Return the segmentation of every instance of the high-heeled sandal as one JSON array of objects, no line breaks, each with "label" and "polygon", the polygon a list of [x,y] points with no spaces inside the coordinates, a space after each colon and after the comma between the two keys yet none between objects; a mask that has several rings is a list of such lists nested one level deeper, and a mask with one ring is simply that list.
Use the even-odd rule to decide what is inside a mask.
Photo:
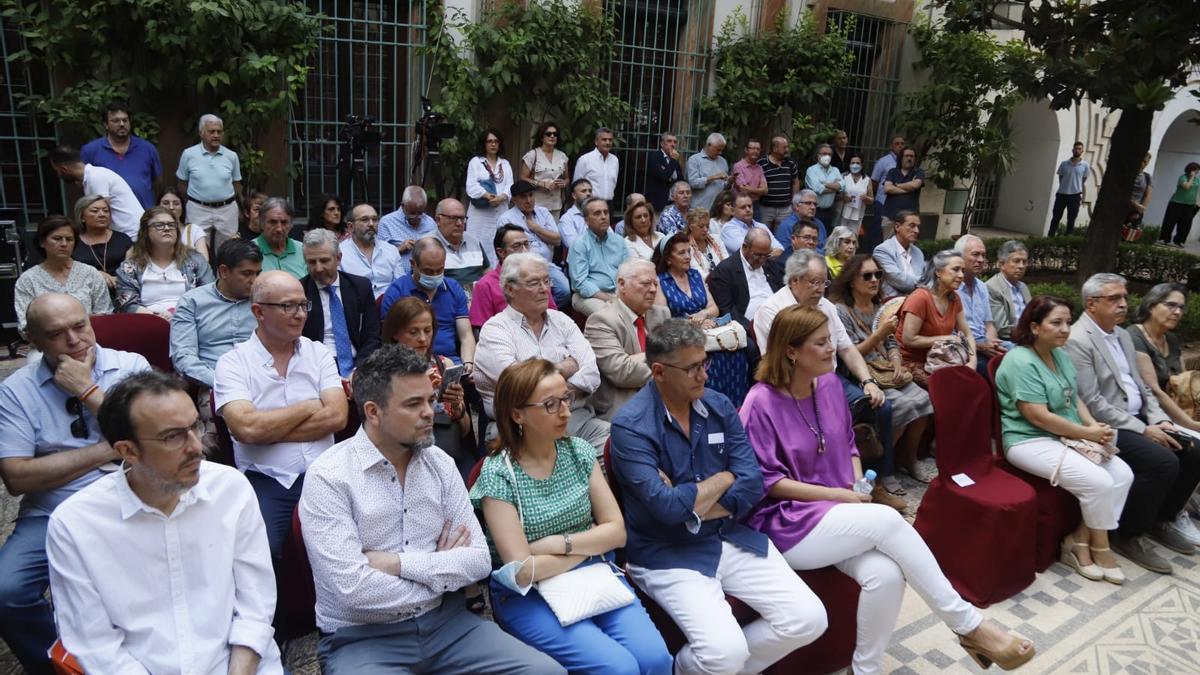
[{"label": "high-heeled sandal", "polygon": [[[1127,580],[1122,570],[1119,566],[1110,568],[1095,563],[1102,571],[1104,581],[1117,585],[1121,585]],[[1107,547],[1101,548],[1089,547],[1092,553],[1101,552],[1109,552],[1111,549]]]},{"label": "high-heeled sandal", "polygon": [[1004,670],[1013,670],[1023,665],[1033,658],[1037,651],[1031,641],[1028,651],[1021,653],[1020,648],[1027,640],[1014,634],[1007,646],[1002,650],[998,652],[989,651],[967,636],[958,635],[960,645],[975,662],[983,669],[987,669],[994,663]]},{"label": "high-heeled sandal", "polygon": [[1075,547],[1089,548],[1088,543],[1075,542],[1071,536],[1067,535],[1061,545],[1061,554],[1060,558],[1062,562],[1075,570],[1080,576],[1093,581],[1102,581],[1105,577],[1103,569],[1094,562],[1086,565],[1082,564],[1074,550]]}]

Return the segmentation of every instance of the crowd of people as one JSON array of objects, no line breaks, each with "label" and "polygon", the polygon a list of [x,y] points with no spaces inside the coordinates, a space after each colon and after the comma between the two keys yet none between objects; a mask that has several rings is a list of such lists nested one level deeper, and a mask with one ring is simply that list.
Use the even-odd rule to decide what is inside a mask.
[{"label": "crowd of people", "polygon": [[[971,234],[927,259],[917,244],[923,171],[900,135],[869,177],[843,131],[815,150],[811,167],[797,166],[785,137],[749,141],[731,169],[720,133],[684,160],[671,133],[649,159],[645,194],[616,195],[620,165],[607,128],[571,170],[554,123],[544,123],[513,171],[500,132],[489,128],[465,171],[467,204],[407,186],[394,213],[323,194],[301,228],[287,199],[242,190],[238,155],[221,144],[222,120],[200,117],[200,141],[180,156],[177,187],[161,187],[162,168],[153,145],[131,135],[128,108],[113,104],[105,112],[107,134],[79,151],[62,145],[49,158],[59,175],[84,187],[73,217],[50,215],[36,229],[43,260],[18,279],[15,308],[33,351],[27,365],[0,383],[0,478],[22,502],[15,529],[0,551],[0,633],[29,673],[49,672],[47,652],[56,640],[90,672],[283,672],[275,637],[276,600],[289,592],[280,574],[296,517],[311,566],[324,672],[522,672],[757,673],[826,631],[826,608],[795,571],[834,566],[861,584],[852,672],[879,673],[907,584],[912,586],[981,666],[1019,667],[1036,654],[1031,641],[1005,631],[960,597],[908,521],[900,473],[927,483],[932,421],[929,373],[962,365],[994,379],[1008,463],[1060,485],[1079,499],[1084,521],[1062,543],[1062,559],[1087,580],[1123,582],[1115,552],[1156,573],[1172,572],[1151,541],[1188,555],[1200,544],[1187,507],[1200,479],[1200,425],[1165,392],[1182,368],[1175,329],[1185,301],[1182,287],[1164,283],[1147,293],[1129,329],[1125,279],[1101,273],[1083,285],[1083,316],[1058,297],[1032,297],[1023,280],[1029,253],[1018,240],[1004,243],[991,279],[986,246]],[[148,313],[168,322],[172,375],[154,370],[143,356],[98,345],[90,315]],[[635,586],[669,615],[688,640],[674,656],[634,592]],[[228,433],[233,457],[205,462],[213,436]],[[725,596],[748,604],[760,617],[739,627]],[[479,616],[479,582],[486,582],[494,622]]]}]

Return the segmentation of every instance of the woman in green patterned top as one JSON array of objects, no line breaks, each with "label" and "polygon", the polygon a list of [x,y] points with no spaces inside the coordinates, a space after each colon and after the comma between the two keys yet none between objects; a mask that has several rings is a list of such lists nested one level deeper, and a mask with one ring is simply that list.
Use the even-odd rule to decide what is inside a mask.
[{"label": "woman in green patterned top", "polygon": [[[564,378],[550,361],[534,359],[506,367],[496,384],[495,407],[498,441],[470,492],[472,503],[483,511],[485,528],[495,567],[515,561],[521,565],[514,582],[522,588],[580,566],[611,560],[613,550],[625,544],[625,528],[619,507],[596,462],[594,448],[585,440],[565,435],[573,397]],[[672,659],[662,638],[639,602],[563,627],[535,587],[522,595],[491,577],[490,586],[494,618],[503,629],[554,658],[572,673],[671,673]]]}]

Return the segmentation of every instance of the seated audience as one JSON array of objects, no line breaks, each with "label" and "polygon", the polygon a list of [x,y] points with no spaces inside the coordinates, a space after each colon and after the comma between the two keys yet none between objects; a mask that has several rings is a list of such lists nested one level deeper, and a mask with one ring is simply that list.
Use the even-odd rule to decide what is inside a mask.
[{"label": "seated audience", "polygon": [[[627,195],[624,201],[624,211],[621,212],[622,218],[613,227],[614,231],[621,237],[626,237],[625,228],[624,213],[628,212],[632,207],[640,203],[647,202],[646,198],[643,194],[634,192]],[[610,217],[612,214],[611,207],[610,209]]]},{"label": "seated audience", "polygon": [[985,271],[988,265],[986,247],[983,241],[975,235],[967,234],[956,239],[954,250],[961,255],[964,261],[963,280],[957,291],[964,308],[964,314],[975,342],[977,353],[977,371],[987,379],[988,375],[987,365],[991,358],[1003,355],[1011,343],[1004,343],[999,340],[993,319],[988,288],[979,275]]},{"label": "seated audience", "polygon": [[434,443],[452,458],[465,480],[477,458],[475,448],[471,414],[464,401],[464,389],[460,381],[449,382],[442,388],[446,370],[454,365],[447,357],[433,355],[432,350],[436,319],[433,308],[415,297],[402,298],[392,305],[383,324],[383,344],[397,344],[410,348],[419,355],[426,357],[429,363],[428,374],[438,396],[434,404]]},{"label": "seated audience", "polygon": [[[612,470],[623,497],[627,536],[627,571],[631,580],[670,616],[689,641],[675,656],[676,673],[758,673],[794,650],[814,641],[827,627],[826,612],[819,599],[791,569],[767,536],[741,523],[764,497],[762,472],[733,405],[722,394],[705,389],[707,359],[704,332],[684,320],[670,319],[647,337],[646,361],[653,377],[613,420]],[[759,613],[760,618],[739,627],[725,595],[735,597]]]},{"label": "seated audience", "polygon": [[896,214],[894,235],[873,249],[872,255],[884,273],[883,295],[885,300],[898,295],[905,295],[915,290],[925,272],[925,257],[923,251],[915,245],[920,232],[920,218],[917,213],[910,211],[901,211]]},{"label": "seated audience", "polygon": [[[717,265],[706,280],[718,308],[719,315],[729,314],[746,328],[749,335],[754,335],[750,325],[758,307],[782,286],[781,271],[774,266],[767,264],[771,255],[772,236],[758,227],[747,232],[739,253],[731,256]],[[752,360],[758,352],[756,345],[752,350]]]},{"label": "seated audience", "polygon": [[395,279],[408,273],[397,250],[388,243],[379,244],[378,233],[379,216],[372,205],[360,202],[352,208],[349,214],[349,236],[341,240],[338,246],[341,256],[340,270],[344,272],[368,279],[372,288],[372,298],[379,298]]},{"label": "seated audience", "polygon": [[678,180],[670,187],[670,195],[671,203],[667,204],[658,217],[656,229],[665,236],[670,236],[685,229],[686,225],[686,216],[690,208],[692,192],[690,184],[685,180]]},{"label": "seated audience", "polygon": [[587,198],[582,208],[585,216],[586,231],[575,239],[575,244],[568,253],[568,267],[573,288],[572,305],[576,312],[586,317],[603,307],[614,298],[616,287],[617,269],[631,255],[625,241],[613,233],[610,227],[607,202],[597,197]]},{"label": "seated audience", "polygon": [[1020,241],[1010,240],[999,246],[997,257],[1000,272],[994,275],[986,282],[994,325],[998,339],[1011,341],[1011,333],[1031,297],[1030,289],[1022,280],[1025,274],[1029,256],[1026,247]]},{"label": "seated audience", "polygon": [[[198,287],[182,295],[171,318],[170,341],[170,355],[175,371],[208,390],[212,387],[217,361],[226,352],[249,339],[257,325],[250,306],[251,289],[261,270],[262,254],[256,245],[244,240],[236,239],[225,242],[216,252],[217,280],[213,283]],[[205,414],[206,404],[201,400],[201,413]]]},{"label": "seated audience", "polygon": [[468,299],[462,287],[455,280],[445,278],[444,269],[446,256],[444,247],[439,240],[429,237],[418,240],[412,251],[412,274],[397,278],[386,291],[380,305],[380,317],[385,317],[391,305],[400,298],[414,296],[432,306],[439,322],[434,340],[434,354],[451,358],[456,363],[464,363],[470,372],[476,351],[475,340],[468,316]]},{"label": "seated audience", "polygon": [[778,224],[773,232],[778,242],[784,247],[783,256],[788,257],[794,249],[790,248],[790,239],[797,224],[802,221],[811,221],[816,227],[818,233],[817,244],[814,249],[821,253],[825,253],[827,230],[825,224],[817,218],[817,207],[818,199],[816,193],[808,189],[802,189],[791,198],[791,213]]},{"label": "seated audience", "polygon": [[138,238],[117,271],[116,308],[117,312],[154,314],[169,321],[182,295],[191,290],[214,281],[212,267],[200,253],[186,245],[180,238],[180,224],[167,208],[155,206],[143,213]]},{"label": "seated audience", "polygon": [[[261,234],[261,228],[259,218],[262,206],[269,197],[266,193],[255,191],[249,191],[239,200],[240,206],[238,232],[238,237],[248,242],[252,241]],[[179,219],[183,222],[183,218],[179,215]],[[201,226],[201,232],[205,232]]]},{"label": "seated audience", "polygon": [[[733,218],[721,226],[720,236],[728,252],[731,256],[735,254],[744,241],[747,232],[752,229],[760,229],[770,235],[771,231],[763,224],[753,220],[753,202],[748,194],[740,194],[734,198]],[[771,258],[777,258],[784,254],[784,247],[771,237]]]},{"label": "seated audience", "polygon": [[919,482],[928,483],[933,478],[923,471],[917,458],[933,409],[928,393],[912,381],[907,369],[903,364],[895,336],[900,317],[894,314],[885,320],[880,320],[882,273],[871,255],[861,255],[852,258],[844,264],[842,272],[830,287],[829,297],[835,304],[840,321],[850,340],[877,377],[882,372],[891,372],[891,380],[880,383],[892,410],[890,435],[895,447],[895,466],[889,466],[889,457],[885,455],[876,469],[883,487],[893,494],[905,494],[904,490],[892,473],[897,467]]},{"label": "seated audience", "polygon": [[317,201],[313,202],[310,209],[308,221],[304,229],[305,233],[314,229],[325,229],[333,233],[339,241],[347,237],[347,230],[344,220],[346,212],[343,202],[336,194],[324,194],[319,197]]},{"label": "seated audience", "polygon": [[[98,347],[85,307],[74,297],[49,290],[28,304],[26,334],[40,354],[0,383],[0,476],[9,494],[21,497],[13,529],[0,549],[0,635],[27,673],[52,673],[47,653],[56,638],[55,624],[45,594],[49,579],[45,544],[49,517],[64,500],[115,468],[120,456],[104,438],[95,418],[107,392],[127,375],[151,369],[144,356]],[[69,221],[63,216],[50,216],[59,219],[69,227]]]},{"label": "seated audience", "polygon": [[39,224],[36,233],[36,245],[44,257],[42,263],[26,268],[16,281],[14,289],[14,303],[19,331],[25,333],[27,309],[36,298],[46,293],[62,293],[74,297],[84,308],[85,314],[107,314],[113,311],[109,288],[101,274],[96,268],[80,263],[72,257],[76,236],[74,227],[69,219],[60,215],[50,215]]},{"label": "seated audience", "polygon": [[721,262],[729,256],[718,236],[713,236],[711,228],[711,219],[709,213],[702,209],[689,209],[686,217],[687,223],[686,230],[691,244],[690,259],[690,267],[700,272],[702,279],[707,279],[712,270]]},{"label": "seated audience", "polygon": [[253,240],[263,253],[263,271],[281,270],[289,273],[297,279],[302,278],[307,273],[300,242],[290,237],[292,228],[293,210],[289,202],[281,198],[268,198],[260,209],[259,222],[262,233]]},{"label": "seated audience", "polygon": [[210,260],[210,250],[207,236],[201,226],[190,223],[185,224],[184,215],[184,198],[176,186],[164,186],[156,204],[167,209],[180,225],[180,238],[185,245],[197,251],[206,261]]},{"label": "seated audience", "polygon": [[856,673],[878,673],[898,615],[906,581],[956,635],[962,648],[983,668],[995,662],[1007,671],[1028,661],[1035,654],[1032,643],[1007,634],[957,594],[919,534],[894,509],[867,503],[871,498],[850,488],[863,474],[846,399],[833,367],[835,347],[827,315],[810,307],[790,306],[778,315],[757,379],[739,413],[747,438],[761,466],[767,499],[759,502],[746,523],[768,535],[792,569],[811,570],[833,565],[862,585],[857,612],[857,640],[851,669]]},{"label": "seated audience", "polygon": [[1072,307],[1065,301],[1048,295],[1031,300],[1014,331],[1015,348],[1005,356],[996,373],[995,387],[1000,403],[1002,438],[1006,460],[1019,469],[1047,479],[1079,498],[1083,521],[1061,544],[1062,561],[1086,579],[1122,584],[1125,578],[1109,546],[1109,530],[1115,530],[1134,478],[1130,467],[1117,455],[1098,465],[1064,445],[1062,439],[1077,439],[1110,446],[1115,440],[1115,432],[1108,424],[1097,422],[1077,395],[1077,371],[1063,347],[1069,339]]},{"label": "seated audience", "polygon": [[576,179],[570,186],[572,201],[570,208],[563,212],[558,224],[562,239],[563,245],[570,249],[574,244],[576,239],[586,231],[586,223],[582,211],[584,203],[592,197],[592,184],[586,179]]},{"label": "seated audience", "polygon": [[652,257],[656,247],[664,235],[654,228],[654,216],[653,207],[647,202],[641,201],[634,204],[627,209],[622,222],[625,223],[624,234],[625,242],[629,252],[629,257],[649,261]]},{"label": "seated audience", "polygon": [[[600,385],[600,376],[593,350],[576,323],[562,312],[549,308],[548,264],[539,255],[521,252],[508,254],[502,269],[500,282],[508,306],[489,319],[480,331],[477,368],[473,380],[482,400],[484,411],[494,418],[494,397],[499,376],[509,365],[535,358],[546,359],[556,364],[575,396],[567,429],[569,435],[583,438],[600,451],[608,440],[609,424],[598,417],[589,398]],[[485,437],[492,437],[495,433],[485,433]]]},{"label": "seated audience", "polygon": [[447,253],[446,268],[446,276],[458,282],[469,294],[474,283],[479,280],[488,269],[488,259],[483,246],[472,234],[465,232],[465,207],[456,199],[448,198],[440,201],[435,210],[435,217],[438,224],[438,229],[433,236],[441,241]]},{"label": "seated audience", "polygon": [[285,271],[266,271],[253,283],[251,308],[258,325],[248,340],[222,355],[217,362],[213,391],[216,412],[224,418],[232,438],[234,461],[254,488],[266,527],[273,564],[278,572],[308,465],[333,444],[333,433],[345,427],[347,416],[347,399],[331,350],[301,335],[310,305],[300,282]]},{"label": "seated audience", "polygon": [[1094,419],[1116,429],[1116,443],[1121,458],[1133,469],[1134,480],[1111,545],[1119,553],[1145,569],[1164,574],[1172,573],[1172,565],[1149,546],[1145,534],[1167,548],[1186,555],[1196,552],[1196,547],[1175,527],[1175,520],[1200,482],[1200,445],[1176,429],[1140,376],[1131,337],[1120,324],[1125,320],[1128,294],[1123,276],[1101,272],[1085,281],[1081,293],[1086,310],[1074,324],[1066,348],[1076,369],[1079,395]]},{"label": "seated audience", "polygon": [[375,350],[380,346],[380,317],[370,279],[339,270],[343,260],[336,234],[326,228],[315,228],[307,231],[303,244],[303,252],[308,274],[300,281],[310,307],[304,323],[302,335],[312,341],[324,344],[334,356],[339,374],[345,378]]},{"label": "seated audience", "polygon": [[736,195],[731,190],[725,190],[718,194],[708,210],[711,221],[711,227],[719,239],[723,227],[734,217],[734,203]]},{"label": "seated audience", "polygon": [[609,421],[620,409],[650,379],[650,369],[645,359],[646,335],[671,316],[667,308],[654,305],[658,292],[658,281],[653,263],[639,258],[631,258],[621,265],[617,274],[617,294],[612,302],[590,316],[585,325],[584,334],[595,353],[600,375],[600,386],[592,398],[592,406],[598,416]]},{"label": "seated audience", "polygon": [[[504,261],[508,255],[515,253],[530,252],[530,242],[524,229],[513,225],[503,225],[497,228],[493,243],[498,264],[490,269],[475,283],[470,301],[469,316],[471,325],[476,332],[493,316],[504,310],[507,304],[500,282],[500,272]],[[552,295],[548,299],[549,309],[557,309]]]},{"label": "seated audience", "polygon": [[[496,385],[497,442],[470,493],[472,504],[483,513],[489,545],[494,551],[490,593],[495,620],[504,630],[555,659],[570,672],[600,672],[667,675],[672,672],[672,656],[643,606],[636,599],[630,604],[563,626],[535,584],[586,565],[610,566],[614,549],[624,546],[627,537],[621,512],[602,472],[593,445],[566,432],[574,395],[555,363],[537,358],[507,366]],[[502,571],[514,567],[518,570],[511,577]]]},{"label": "seated audience", "polygon": [[403,190],[401,208],[382,217],[379,222],[377,238],[394,245],[400,255],[405,275],[411,273],[411,252],[417,240],[434,235],[437,230],[437,222],[425,212],[427,207],[427,194],[421,186],[409,185]]},{"label": "seated audience", "polygon": [[[667,308],[673,317],[686,319],[703,330],[715,328],[718,309],[699,272],[691,267],[691,245],[687,234],[681,231],[665,239],[654,259],[660,288],[654,304]],[[749,384],[747,355],[743,348],[731,351],[723,349],[711,352],[707,386],[726,395],[735,406],[740,406]],[[705,213],[697,209],[696,213]]]},{"label": "seated audience", "polygon": [[858,242],[858,236],[856,232],[845,226],[837,226],[829,235],[825,258],[831,280],[835,280],[841,272],[844,265],[853,258],[857,250]]},{"label": "seated audience", "polygon": [[[968,356],[967,366],[976,369],[976,352],[974,340],[966,319],[957,289],[963,283],[963,257],[952,249],[936,253],[922,276],[918,286],[904,301],[898,312],[900,324],[896,333],[903,364],[913,375],[914,381],[926,388],[929,375],[925,368],[926,358],[931,348],[941,340],[960,339],[967,348]],[[874,258],[881,268],[885,266],[879,260],[877,247]],[[898,233],[906,226],[902,223],[897,226]],[[888,273],[884,267],[885,285]]]},{"label": "seated audience", "polygon": [[[567,672],[552,659],[503,632],[498,625],[467,611],[461,588],[487,577],[490,565],[487,545],[453,461],[433,444],[433,387],[427,372],[429,360],[399,345],[387,345],[370,356],[353,381],[353,396],[364,424],[353,438],[336,445],[313,463],[298,507],[304,541],[316,586],[316,621],[321,634],[318,652],[324,674],[479,673],[544,675]],[[403,499],[404,517],[398,517],[398,499]]]},{"label": "seated audience", "polygon": [[68,499],[51,516],[46,541],[56,618],[63,646],[88,673],[162,673],[201,672],[283,674],[283,667],[271,624],[277,603],[263,519],[247,479],[231,467],[203,461],[202,422],[182,380],[150,370],[127,377],[110,391],[98,417],[103,434],[123,461],[123,469],[104,476]]},{"label": "seated audience", "polygon": [[76,241],[72,256],[75,260],[91,266],[100,271],[112,294],[115,290],[117,269],[126,256],[134,241],[122,232],[111,229],[108,201],[99,195],[86,195],[75,202]]},{"label": "seated audience", "polygon": [[500,215],[496,222],[496,228],[507,223],[524,228],[530,240],[531,251],[543,257],[550,265],[550,273],[553,286],[552,291],[558,306],[565,307],[570,305],[570,286],[566,276],[555,262],[554,250],[562,241],[556,224],[546,209],[535,205],[532,185],[526,181],[517,181],[512,188],[512,207]]}]

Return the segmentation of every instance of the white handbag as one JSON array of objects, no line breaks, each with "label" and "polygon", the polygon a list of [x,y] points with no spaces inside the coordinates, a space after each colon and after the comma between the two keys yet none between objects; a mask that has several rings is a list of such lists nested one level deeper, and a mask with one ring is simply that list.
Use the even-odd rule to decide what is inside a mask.
[{"label": "white handbag", "polygon": [[703,330],[706,336],[706,352],[735,351],[746,348],[748,344],[748,338],[745,328],[736,321],[731,321],[725,325]]}]

